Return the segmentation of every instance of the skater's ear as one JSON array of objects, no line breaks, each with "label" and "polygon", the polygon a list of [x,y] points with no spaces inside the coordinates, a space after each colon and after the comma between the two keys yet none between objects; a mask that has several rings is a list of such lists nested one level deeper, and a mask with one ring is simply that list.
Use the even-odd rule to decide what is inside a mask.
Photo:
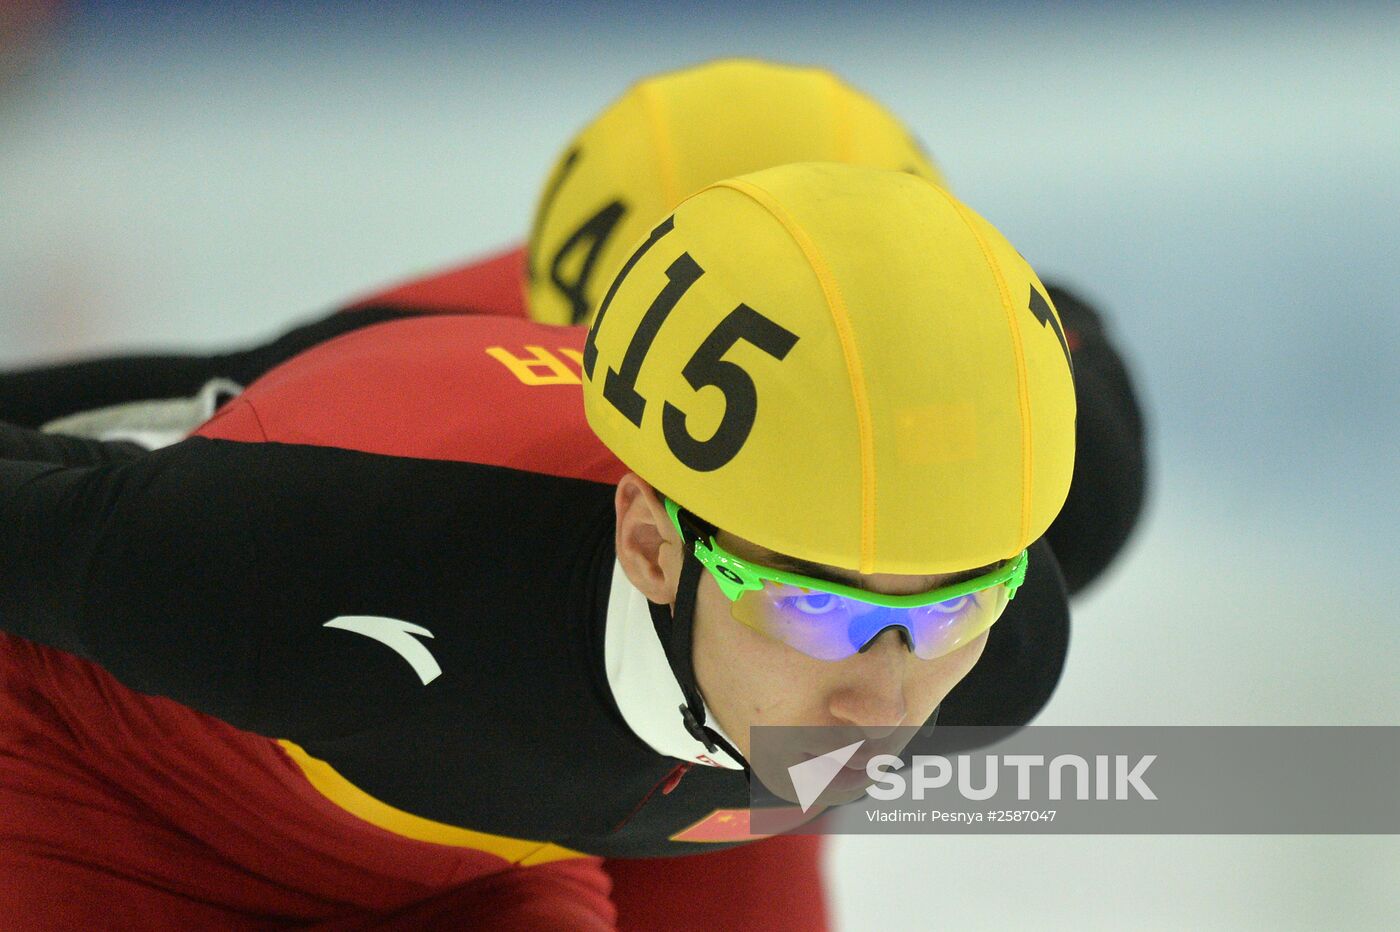
[{"label": "skater's ear", "polygon": [[656,490],[634,473],[629,472],[619,482],[615,496],[616,530],[615,546],[618,559],[628,579],[649,601],[659,604],[671,604],[675,601],[682,565],[681,539],[671,522]]}]

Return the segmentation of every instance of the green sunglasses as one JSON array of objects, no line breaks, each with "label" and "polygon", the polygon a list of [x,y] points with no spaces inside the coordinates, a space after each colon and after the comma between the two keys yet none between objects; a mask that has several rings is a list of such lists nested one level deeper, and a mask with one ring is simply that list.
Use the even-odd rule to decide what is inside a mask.
[{"label": "green sunglasses", "polygon": [[694,556],[710,573],[729,602],[731,615],[743,624],[820,660],[841,660],[863,651],[888,627],[902,630],[913,652],[922,659],[933,659],[951,653],[988,629],[998,619],[1024,580],[1029,560],[1027,550],[987,574],[922,593],[891,595],[759,565],[729,553],[692,517],[671,500],[663,497],[666,511],[682,540],[689,543]]}]

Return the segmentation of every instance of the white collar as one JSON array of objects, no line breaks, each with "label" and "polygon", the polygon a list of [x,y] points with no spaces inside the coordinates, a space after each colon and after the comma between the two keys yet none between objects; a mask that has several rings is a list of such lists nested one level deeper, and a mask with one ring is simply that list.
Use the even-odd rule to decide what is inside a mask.
[{"label": "white collar", "polygon": [[[686,730],[678,709],[685,701],[682,691],[673,674],[654,626],[647,599],[628,580],[619,562],[615,564],[607,610],[605,634],[605,667],[612,694],[629,728],[645,743],[658,753],[685,761],[729,769],[744,769],[723,748],[710,752]],[[730,744],[735,744],[710,715],[707,724]]]}]

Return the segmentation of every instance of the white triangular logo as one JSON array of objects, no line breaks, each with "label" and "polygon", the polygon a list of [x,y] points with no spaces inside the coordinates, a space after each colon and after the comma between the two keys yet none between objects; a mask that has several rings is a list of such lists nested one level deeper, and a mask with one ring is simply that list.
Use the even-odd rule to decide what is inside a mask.
[{"label": "white triangular logo", "polygon": [[803,812],[806,812],[856,752],[865,743],[863,739],[854,743],[788,768],[791,779]]}]

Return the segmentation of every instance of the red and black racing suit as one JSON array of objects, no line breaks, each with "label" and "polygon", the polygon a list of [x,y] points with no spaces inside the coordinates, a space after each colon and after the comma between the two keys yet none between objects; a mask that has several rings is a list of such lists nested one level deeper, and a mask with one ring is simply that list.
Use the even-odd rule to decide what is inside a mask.
[{"label": "red and black racing suit", "polygon": [[[741,771],[681,765],[630,732],[612,697],[602,657],[612,571],[612,487],[623,469],[593,437],[582,416],[576,358],[584,331],[532,324],[513,316],[469,316],[421,298],[451,292],[418,284],[294,332],[213,372],[254,383],[191,439],[156,454],[0,428],[0,627],[14,635],[0,639],[0,896],[20,929],[108,924],[176,928],[283,917],[348,929],[373,919],[415,928],[435,920],[610,928],[609,874],[624,927],[821,927],[814,840],[783,837],[684,861],[623,860],[689,854],[743,841],[748,792]],[[941,722],[1021,724],[1046,702],[1062,667],[1067,631],[1064,588],[1048,546],[1039,542],[1026,585],[993,631],[983,661],[942,707]],[[440,672],[429,681],[395,649],[326,622],[361,617],[397,619],[422,631]],[[1084,350],[1076,353],[1082,453],[1124,463],[1141,456],[1140,427],[1131,448],[1084,451],[1084,422],[1137,413],[1129,389],[1086,398]],[[33,422],[99,404],[193,390],[212,373],[188,356],[192,384],[77,401],[27,418]],[[1060,302],[1067,329],[1080,346],[1108,347],[1098,330],[1078,330]],[[1102,523],[1133,522],[1102,503]],[[5,379],[58,379],[55,369]]]}]

